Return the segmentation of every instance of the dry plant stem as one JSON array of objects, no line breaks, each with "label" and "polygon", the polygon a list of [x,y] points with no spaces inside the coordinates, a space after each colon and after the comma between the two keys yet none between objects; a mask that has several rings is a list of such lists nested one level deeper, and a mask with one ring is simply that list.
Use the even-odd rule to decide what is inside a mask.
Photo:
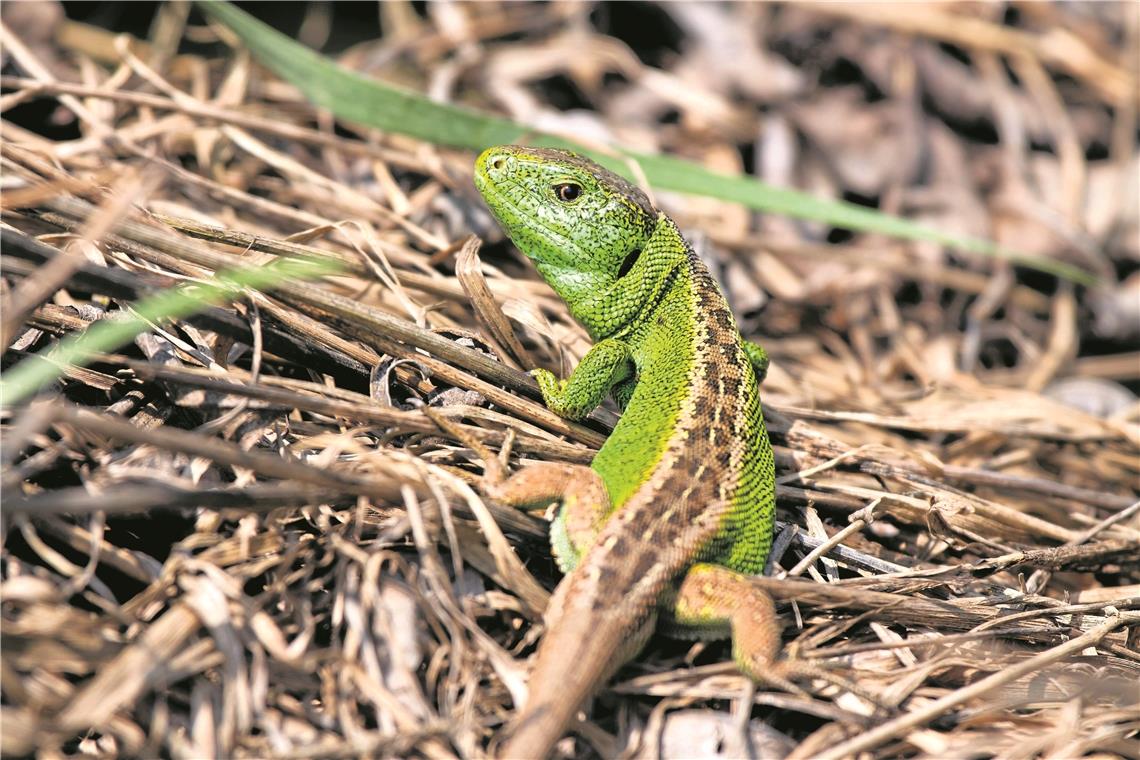
[{"label": "dry plant stem", "polygon": [[1075,546],[1084,543],[1109,527],[1129,519],[1136,515],[1140,510],[1140,501],[1136,501],[1117,513],[1105,518],[1079,535],[1065,546]]},{"label": "dry plant stem", "polygon": [[850,524],[813,549],[798,563],[786,573],[782,573],[779,577],[796,577],[800,575],[818,559],[839,545],[849,536],[860,531],[873,521],[873,511],[878,500],[866,508],[849,516]]},{"label": "dry plant stem", "polygon": [[866,458],[865,453],[873,446],[865,445],[843,453],[817,465],[782,476],[776,482],[784,484],[803,480],[835,467],[848,459],[862,460]]},{"label": "dry plant stem", "polygon": [[[1000,528],[1006,533],[1024,540],[1035,535],[1062,542],[1071,540],[1073,531],[1062,528],[1054,523],[1004,505],[991,503],[976,497],[955,494],[946,504],[952,509],[943,513],[939,511],[938,517],[946,521],[947,526],[966,535]],[[932,495],[921,498],[908,496],[860,486],[852,486],[838,482],[814,484],[817,489],[858,498],[856,509],[861,508],[867,501],[881,497],[884,512],[889,511],[894,518],[916,524],[930,524],[932,506],[938,508],[947,495],[945,491],[934,486],[929,479],[913,478],[913,483]],[[966,502],[972,507],[972,512],[963,512],[952,508]]]},{"label": "dry plant stem", "polygon": [[[502,390],[501,385],[537,397],[537,386],[531,378],[481,354],[415,325],[322,288],[285,283],[278,287],[278,297],[337,315],[362,334],[360,339],[377,343],[386,353],[419,361],[446,382],[479,392],[491,400],[537,424],[592,446],[600,446],[605,436],[581,424],[565,421],[540,404],[516,397]],[[240,260],[164,231],[130,220],[120,220],[116,227],[118,233],[138,242],[168,251],[197,265],[217,270],[236,265]],[[58,199],[49,205],[65,216],[82,219],[92,212],[90,205],[75,199]],[[489,380],[484,381],[455,369],[452,364],[466,368]],[[440,360],[418,354],[413,348],[419,348],[438,356]]]},{"label": "dry plant stem", "polygon": [[[38,59],[28,47],[0,21],[0,41],[20,67],[32,75],[34,81],[47,85],[53,83],[55,79],[51,73]],[[88,110],[77,97],[69,95],[61,95],[60,101],[95,132],[99,138],[106,138],[111,130]]]},{"label": "dry plant stem", "polygon": [[1074,362],[1074,374],[1086,377],[1095,377],[1125,381],[1140,378],[1140,352],[1135,351],[1100,356],[1080,357]]},{"label": "dry plant stem", "polygon": [[[614,693],[697,700],[739,698],[742,678],[737,670],[729,663],[717,663],[640,676],[614,684],[611,688]],[[759,691],[752,696],[753,704],[812,715],[823,719],[867,725],[871,723],[869,716],[859,715],[835,706],[829,702],[817,699],[811,699],[770,691]]]},{"label": "dry plant stem", "polygon": [[[1140,501],[1136,501],[1128,507],[1113,515],[1106,518],[1066,543],[1063,548],[1078,546],[1084,543],[1108,527],[1128,519],[1140,511]],[[1049,582],[1050,572],[1043,569],[1037,569],[1026,582],[1026,588],[1029,593],[1037,593]],[[1134,543],[1136,551],[1140,554],[1140,540]]]},{"label": "dry plant stem", "polygon": [[944,465],[942,472],[947,478],[976,485],[984,485],[996,488],[1008,488],[1071,500],[1080,503],[1086,503],[1107,509],[1118,509],[1127,508],[1133,501],[1127,496],[1077,487],[1054,481],[953,465]]},{"label": "dry plant stem", "polygon": [[[970,434],[982,431],[1009,434],[1002,421],[980,428],[977,420],[952,421],[948,420],[940,422],[917,420],[902,416],[855,412],[820,410],[803,407],[782,405],[772,405],[778,411],[791,417],[820,420],[851,422],[918,432]],[[1061,430],[1042,432],[1029,430],[1018,432],[1022,435],[1072,442],[1090,442],[1101,441],[1111,437],[1107,431],[1072,432]]]},{"label": "dry plant stem", "polygon": [[1011,627],[998,630],[982,630],[973,632],[942,634],[924,639],[908,638],[896,641],[881,641],[862,644],[850,644],[831,647],[822,647],[804,650],[799,654],[806,659],[826,659],[849,656],[860,653],[897,650],[902,649],[942,648],[947,649],[959,643],[1003,637],[1015,638],[1024,635],[1033,636],[1036,632],[1032,629],[1020,629]]},{"label": "dry plant stem", "polygon": [[[193,387],[257,399],[288,409],[295,409],[333,416],[355,421],[374,423],[395,427],[406,432],[437,433],[439,429],[419,412],[399,410],[379,405],[363,396],[357,401],[332,399],[265,385],[245,385],[198,370],[181,369],[127,360],[122,363],[140,377],[189,385]],[[540,440],[528,436],[521,440],[520,449],[544,456],[553,456],[576,462],[588,462],[594,450],[585,447],[562,443],[556,439]],[[502,445],[505,434],[468,426],[462,426],[466,433],[490,445]]]},{"label": "dry plant stem", "polygon": [[[392,503],[400,499],[400,478],[368,476],[315,467],[299,460],[290,461],[274,454],[244,450],[233,444],[185,431],[168,428],[143,429],[116,418],[69,406],[53,407],[52,417],[55,421],[116,440],[146,443],[162,448],[196,455],[221,464],[247,468],[267,476],[330,488],[342,493],[363,494]],[[508,526],[518,521],[520,516],[513,510],[493,509],[499,522]],[[404,474],[405,480],[415,475],[412,471]]]},{"label": "dry plant stem", "polygon": [[161,682],[162,676],[172,656],[179,651],[184,641],[198,629],[201,623],[189,604],[184,602],[176,605],[147,627],[143,634],[76,694],[55,720],[56,728],[63,734],[73,734],[88,727],[105,725],[123,705],[134,702],[148,683]]},{"label": "dry plant stem", "polygon": [[[52,198],[67,194],[92,194],[93,186],[109,184],[122,174],[118,166],[99,171],[82,179],[64,175],[42,181],[36,176],[36,184],[5,191],[3,195],[3,209],[35,208]],[[3,169],[22,174],[21,167],[10,160],[9,156],[20,149],[5,141],[0,151],[4,155]]]},{"label": "dry plant stem", "polygon": [[1076,352],[1079,335],[1077,323],[1077,304],[1071,288],[1065,287],[1054,299],[1052,314],[1052,323],[1047,350],[1025,381],[1025,388],[1040,392],[1054,379],[1065,363],[1071,361]]},{"label": "dry plant stem", "polygon": [[463,245],[456,259],[456,275],[477,316],[495,342],[508,349],[513,361],[517,362],[516,368],[532,368],[538,365],[517,338],[508,321],[492,294],[482,273],[478,257],[481,241],[472,235]]},{"label": "dry plant stem", "polygon": [[234,127],[224,126],[222,131],[236,146],[264,161],[298,185],[319,187],[337,199],[335,208],[342,208],[353,217],[376,218],[387,224],[399,227],[427,247],[438,250],[449,246],[448,242],[431,235],[401,216],[361,194],[342,185],[336,185],[293,159],[272,150],[249,134]]},{"label": "dry plant stem", "polygon": [[[975,562],[968,565],[946,568],[950,572],[969,572],[973,574],[988,574],[1018,566],[1024,566],[1054,570],[1070,567],[1087,567],[1112,561],[1117,558],[1124,561],[1140,552],[1140,537],[1133,537],[1129,540],[1110,540],[1091,545],[1069,544],[1054,548],[1015,552]],[[1028,593],[1034,593],[1027,582],[1026,586]]]},{"label": "dry plant stem", "polygon": [[[356,258],[333,253],[311,246],[284,240],[276,240],[235,230],[216,227],[193,220],[151,212],[151,218],[191,237],[239,247],[243,249],[283,256],[305,255],[333,260],[347,272],[363,277],[372,277],[371,271]],[[467,295],[462,285],[446,277],[402,269],[395,273],[398,281],[402,286],[451,299],[460,299]],[[506,281],[500,278],[487,283],[491,291],[510,292],[521,285],[530,285],[516,281]],[[530,294],[536,297],[545,289],[545,285],[535,282]],[[467,244],[466,239],[448,250],[448,257]]]},{"label": "dry plant stem", "polygon": [[[710,239],[718,244],[734,249],[741,255],[750,255],[755,251],[769,251],[782,259],[794,260],[806,257],[829,261],[836,258],[860,260],[878,269],[946,287],[953,290],[976,294],[984,292],[991,279],[982,273],[962,269],[944,268],[916,268],[915,262],[905,249],[886,246],[873,248],[857,245],[822,245],[809,242],[786,242],[759,237],[745,236],[727,237],[710,230]],[[1018,307],[1036,313],[1046,313],[1050,307],[1050,299],[1043,294],[1023,285],[1017,285],[1010,293],[1010,302]]]},{"label": "dry plant stem", "polygon": [[817,756],[821,760],[838,760],[873,748],[893,739],[901,739],[913,729],[930,721],[966,702],[1025,675],[1032,673],[1051,663],[1098,643],[1108,634],[1129,621],[1125,614],[1116,612],[1101,625],[1083,635],[1002,670],[930,703],[901,717],[889,721],[826,751]]},{"label": "dry plant stem", "polygon": [[1000,625],[1039,617],[1070,616],[1079,616],[1085,613],[1094,612],[1104,612],[1112,608],[1120,610],[1133,610],[1140,607],[1140,596],[1115,598],[1104,602],[1098,602],[1079,604],[1061,604],[1054,600],[1047,597],[1037,597],[1035,601],[1047,605],[1045,608],[1013,613],[977,626],[976,632],[989,632]]},{"label": "dry plant stem", "polygon": [[[830,584],[792,578],[780,579],[765,577],[753,577],[750,582],[781,601],[793,601],[802,606],[840,607],[871,613],[872,619],[904,625],[931,627],[941,630],[970,631],[985,623],[1003,622],[1008,613],[994,605],[990,599],[984,597],[944,600],[933,599],[921,596],[870,590],[844,583]],[[1068,628],[1063,629],[1052,623],[1038,622],[1017,633],[1017,638],[1028,642],[1055,643]],[[1140,598],[1120,601],[1120,607],[1132,607],[1140,603]],[[1104,603],[1097,603],[1095,608],[1104,608]],[[872,579],[864,579],[870,584]]]},{"label": "dry plant stem", "polygon": [[[242,129],[229,125],[223,125],[220,130],[236,146],[259,158],[282,173],[286,177],[303,186],[314,186],[328,191],[328,197],[335,206],[351,208],[354,215],[358,213],[368,216],[375,215],[387,223],[399,227],[426,245],[439,249],[448,245],[447,241],[438,238],[350,186],[329,179],[283,153],[273,150]],[[141,60],[131,53],[125,37],[116,38],[116,50],[133,71],[154,86],[179,101],[190,101],[191,97],[181,92],[164,80]]]},{"label": "dry plant stem", "polygon": [[233,509],[248,512],[265,512],[284,507],[301,507],[335,498],[340,494],[326,486],[299,486],[293,483],[269,483],[235,489],[180,488],[171,484],[147,482],[130,483],[94,494],[86,487],[65,488],[25,497],[6,497],[5,509],[14,514],[25,514],[33,518],[61,514],[79,515],[93,511],[102,511],[109,514],[146,512],[153,510],[174,510],[182,508]]},{"label": "dry plant stem", "polygon": [[[252,130],[271,133],[285,139],[343,151],[351,155],[360,155],[378,158],[401,168],[419,172],[423,170],[423,164],[406,153],[393,150],[367,142],[352,140],[306,128],[282,120],[266,118],[233,110],[219,108],[188,97],[176,100],[149,93],[119,90],[109,91],[104,88],[68,82],[43,82],[19,77],[1,76],[0,86],[24,91],[32,94],[59,94],[111,100],[143,107],[173,111],[221,123],[226,123]],[[92,151],[98,147],[98,143],[93,141],[89,144]],[[67,157],[75,157],[74,148],[67,152]]]},{"label": "dry plant stem", "polygon": [[[777,531],[782,531],[791,527],[793,531],[792,543],[809,551],[813,556],[821,547],[833,559],[839,561],[852,568],[865,570],[880,574],[903,573],[913,572],[903,566],[859,551],[843,545],[832,538],[825,540],[808,534],[796,526],[791,526],[777,521]],[[827,496],[820,492],[802,491],[804,501],[809,504],[813,503],[822,504],[826,499],[819,499],[818,496]],[[783,499],[791,495],[787,487],[777,487],[777,494]],[[789,570],[788,577],[795,577]]]},{"label": "dry plant stem", "polygon": [[[335,234],[340,234],[333,224],[325,218],[269,199],[251,194],[243,190],[214,182],[185,169],[180,165],[158,158],[129,140],[133,137],[138,139],[152,138],[157,134],[162,134],[163,129],[156,127],[152,129],[153,133],[134,134],[134,127],[127,127],[114,133],[117,143],[137,157],[164,170],[176,181],[202,189],[213,196],[219,197],[236,209],[241,209],[275,218],[285,219],[293,223],[300,222],[311,227],[322,227],[333,226]],[[66,146],[52,151],[57,154],[66,153]],[[341,235],[347,242],[352,243],[351,236]],[[54,170],[46,175],[54,174]]]},{"label": "dry plant stem", "polygon": [[[1134,500],[1126,495],[1091,490],[1040,478],[1034,478],[981,469],[938,463],[934,471],[906,461],[886,461],[863,453],[801,422],[797,422],[791,427],[771,427],[785,433],[789,444],[830,460],[818,466],[826,467],[845,459],[851,459],[860,463],[861,469],[872,474],[890,476],[909,474],[925,477],[934,474],[968,483],[1004,489],[1019,490],[1090,504],[1106,509],[1118,510],[1128,508]],[[778,404],[768,403],[769,411],[783,414],[788,410]],[[789,476],[781,476],[781,481],[793,479]],[[780,453],[783,447],[777,447],[775,452]]]},{"label": "dry plant stem", "polygon": [[70,425],[87,432],[121,441],[146,443],[163,448],[204,457],[220,464],[243,467],[268,476],[288,480],[298,480],[309,484],[352,489],[363,488],[371,495],[390,501],[397,499],[400,493],[396,484],[370,478],[313,467],[299,460],[290,461],[275,454],[257,451],[246,451],[233,444],[190,432],[167,427],[150,429],[143,429],[115,417],[98,414],[82,408],[61,405],[54,408],[52,416],[55,422]]},{"label": "dry plant stem", "polygon": [[[273,351],[300,363],[325,362],[361,374],[378,361],[378,356],[370,350],[332,334],[302,315],[279,307],[256,292],[252,297],[286,325],[296,327],[288,332],[271,325],[262,331]],[[159,274],[126,271],[84,264],[76,272],[69,287],[73,292],[84,292],[132,301],[159,290],[171,288],[177,281]],[[5,247],[4,264],[6,274],[29,277],[35,274],[35,262],[51,261],[59,251],[16,232],[7,232],[4,237]],[[201,326],[245,343],[253,341],[247,321],[224,309],[214,307],[186,319],[188,323]],[[80,319],[64,307],[46,304],[31,315],[38,328],[59,332],[85,328],[91,321]]]},{"label": "dry plant stem", "polygon": [[13,293],[5,305],[3,321],[0,327],[0,346],[8,347],[17,330],[32,309],[49,299],[87,260],[82,246],[96,244],[111,230],[118,219],[125,215],[139,198],[148,195],[158,184],[162,177],[153,172],[144,177],[131,174],[117,184],[120,191],[112,194],[106,201],[90,218],[86,228],[80,234],[80,241],[75,241],[36,273],[36,277],[25,279]]}]

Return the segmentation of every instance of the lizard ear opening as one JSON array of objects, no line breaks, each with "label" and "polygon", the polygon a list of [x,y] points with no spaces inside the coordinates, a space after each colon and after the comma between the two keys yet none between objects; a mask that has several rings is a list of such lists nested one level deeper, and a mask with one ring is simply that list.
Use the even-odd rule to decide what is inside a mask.
[{"label": "lizard ear opening", "polygon": [[641,248],[635,248],[629,253],[623,261],[619,269],[618,274],[619,279],[627,275],[631,270],[637,261],[641,253]]}]

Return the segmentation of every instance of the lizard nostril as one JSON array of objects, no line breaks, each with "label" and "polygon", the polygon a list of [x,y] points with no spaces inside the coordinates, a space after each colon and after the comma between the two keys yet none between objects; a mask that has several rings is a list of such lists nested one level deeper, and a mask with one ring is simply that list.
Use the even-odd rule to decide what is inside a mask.
[{"label": "lizard nostril", "polygon": [[495,170],[500,170],[503,168],[505,161],[502,157],[495,157],[491,162],[491,168]]}]

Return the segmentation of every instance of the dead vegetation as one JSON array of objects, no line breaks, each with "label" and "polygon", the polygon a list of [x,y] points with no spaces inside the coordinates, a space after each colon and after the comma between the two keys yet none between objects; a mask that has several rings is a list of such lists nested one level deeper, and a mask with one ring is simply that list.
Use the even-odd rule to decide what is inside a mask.
[{"label": "dead vegetation", "polygon": [[[334,124],[238,52],[207,57],[176,49],[180,39],[203,45],[215,35],[178,3],[162,6],[148,45],[67,20],[49,3],[3,6],[3,325],[5,370],[147,295],[228,267],[306,251],[339,259],[345,273],[318,283],[292,283],[155,329],[65,377],[32,403],[3,410],[2,750],[5,754],[199,757],[480,756],[525,689],[525,664],[556,576],[541,519],[483,503],[472,489],[478,466],[418,409],[427,403],[497,449],[514,429],[512,467],[540,458],[587,462],[615,417],[605,408],[579,426],[546,411],[523,370],[540,364],[565,373],[589,346],[584,333],[492,225],[470,185],[471,154]],[[729,666],[725,644],[687,646],[659,638],[604,692],[565,750],[579,756],[743,756],[746,736],[758,756],[1135,756],[1140,725],[1140,527],[1136,478],[1140,469],[1137,90],[1138,16],[1130,4],[895,6],[530,5],[382,4],[383,38],[347,50],[344,64],[552,131],[685,156],[717,169],[877,205],[881,209],[1082,266],[1102,281],[1084,289],[990,259],[759,214],[708,199],[657,195],[720,274],[746,333],[774,358],[763,392],[777,454],[781,527],[772,577],[756,580],[782,600],[789,652],[828,665],[839,685],[816,681],[810,697],[754,689]],[[300,36],[318,46],[328,20],[313,8]],[[42,129],[26,124],[38,103]],[[878,708],[844,688],[874,694]]]}]

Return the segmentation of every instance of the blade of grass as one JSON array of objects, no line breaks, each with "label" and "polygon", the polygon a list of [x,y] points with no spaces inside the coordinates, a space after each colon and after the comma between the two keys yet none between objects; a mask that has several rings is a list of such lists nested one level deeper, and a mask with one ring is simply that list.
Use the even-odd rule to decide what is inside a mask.
[{"label": "blade of grass", "polygon": [[983,239],[952,234],[916,222],[845,202],[825,200],[797,191],[773,187],[752,178],[719,174],[684,160],[615,149],[609,155],[551,134],[538,132],[509,120],[433,101],[423,96],[373,80],[351,71],[282,34],[224,0],[199,0],[199,7],[238,36],[264,65],[297,88],[311,101],[341,119],[443,145],[478,150],[499,144],[522,143],[535,146],[569,148],[588,155],[609,168],[634,180],[629,163],[635,160],[651,186],[739,203],[753,209],[826,223],[834,226],[902,238],[927,241],[1009,261],[1087,286],[1097,283],[1096,276],[1069,264],[1012,250]]},{"label": "blade of grass", "polygon": [[291,258],[278,260],[265,266],[222,271],[210,282],[185,286],[150,296],[139,301],[129,313],[125,311],[110,318],[98,321],[81,333],[68,336],[43,356],[30,356],[6,373],[0,383],[0,405],[14,405],[32,395],[61,376],[67,367],[84,367],[96,356],[121,346],[148,329],[152,323],[184,318],[215,304],[240,295],[242,288],[270,289],[281,282],[311,279],[337,271],[337,267],[329,260]]}]

